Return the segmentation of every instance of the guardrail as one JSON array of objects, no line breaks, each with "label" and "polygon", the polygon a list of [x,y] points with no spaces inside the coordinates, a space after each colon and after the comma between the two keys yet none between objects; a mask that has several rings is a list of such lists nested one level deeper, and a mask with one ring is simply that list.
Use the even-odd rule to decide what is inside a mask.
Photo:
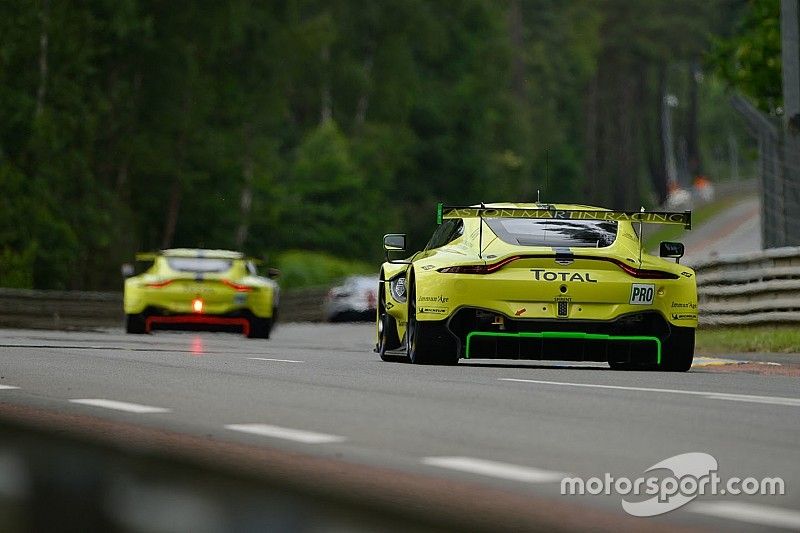
[{"label": "guardrail", "polygon": [[[86,329],[102,327],[120,327],[123,323],[123,313],[122,292],[52,291],[0,288],[0,327],[44,329]],[[279,309],[279,320],[290,322],[323,321],[322,303],[327,291],[325,287],[308,288],[282,291]]]},{"label": "guardrail", "polygon": [[696,271],[698,291],[700,326],[712,326],[793,323],[800,323],[800,247],[785,247],[750,253],[719,257],[690,264]]},{"label": "guardrail", "polygon": [[[800,323],[800,247],[786,247],[751,253],[720,257],[689,264],[696,270],[701,326],[749,325],[754,324]],[[123,320],[121,292],[43,291],[0,288],[0,327],[40,328],[45,329],[71,329],[120,326]],[[282,291],[279,313],[281,321],[323,321],[322,304],[327,288],[316,287]]]}]

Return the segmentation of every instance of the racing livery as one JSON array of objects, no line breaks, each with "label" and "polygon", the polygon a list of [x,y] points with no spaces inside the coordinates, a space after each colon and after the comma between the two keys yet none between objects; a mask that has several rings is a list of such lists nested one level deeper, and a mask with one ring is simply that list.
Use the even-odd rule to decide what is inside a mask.
[{"label": "racing livery", "polygon": [[438,227],[425,248],[404,261],[390,260],[389,253],[405,250],[405,234],[389,234],[383,238],[388,260],[381,266],[377,322],[377,349],[383,360],[403,360],[425,364],[456,364],[460,358],[489,358],[551,360],[607,361],[611,367],[687,371],[692,364],[697,316],[697,296],[694,272],[678,262],[683,253],[683,244],[662,242],[659,257],[644,253],[640,239],[642,224],[677,224],[691,228],[691,213],[614,211],[579,205],[517,204],[507,203],[460,207],[438,206]]},{"label": "racing livery", "polygon": [[[124,289],[124,306],[127,333],[144,334],[160,325],[192,325],[196,327],[239,327],[246,336],[254,338],[268,338],[275,320],[279,296],[278,284],[271,279],[257,275],[255,261],[238,252],[222,250],[168,249],[152,254],[137,254],[137,261],[152,261],[152,265],[143,273],[126,279]],[[277,271],[270,269],[270,277],[277,277]]]}]

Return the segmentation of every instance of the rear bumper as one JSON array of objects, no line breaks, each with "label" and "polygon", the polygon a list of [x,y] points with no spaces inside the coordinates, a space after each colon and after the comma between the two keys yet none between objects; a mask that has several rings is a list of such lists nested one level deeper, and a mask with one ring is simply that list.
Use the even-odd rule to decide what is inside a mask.
[{"label": "rear bumper", "polygon": [[204,329],[216,327],[231,328],[241,329],[242,333],[247,337],[250,332],[250,322],[247,318],[241,317],[232,317],[196,314],[198,315],[156,315],[148,316],[145,320],[145,332],[149,332],[160,326],[200,326]]},{"label": "rear bumper", "polygon": [[458,341],[460,356],[464,358],[588,361],[652,364],[659,364],[662,359],[662,346],[670,336],[673,327],[659,313],[651,311],[627,314],[610,321],[554,320],[532,320],[500,318],[496,314],[475,308],[463,308],[442,324]]}]

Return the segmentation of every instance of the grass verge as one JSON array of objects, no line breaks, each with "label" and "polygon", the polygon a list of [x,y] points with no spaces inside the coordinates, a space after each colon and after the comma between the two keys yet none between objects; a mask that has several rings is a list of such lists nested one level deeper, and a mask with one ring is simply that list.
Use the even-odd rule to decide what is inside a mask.
[{"label": "grass verge", "polygon": [[696,351],[713,353],[730,352],[763,352],[786,353],[800,353],[800,328],[793,326],[750,326],[746,327],[727,327],[698,329],[696,335]]}]

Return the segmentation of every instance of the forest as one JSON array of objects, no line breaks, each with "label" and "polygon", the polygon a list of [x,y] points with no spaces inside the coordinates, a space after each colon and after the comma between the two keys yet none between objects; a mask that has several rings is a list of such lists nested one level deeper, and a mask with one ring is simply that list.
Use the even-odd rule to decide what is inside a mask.
[{"label": "forest", "polygon": [[660,205],[667,195],[669,148],[663,141],[666,96],[674,96],[671,124],[682,161],[681,181],[703,173],[717,180],[730,179],[730,160],[743,169],[753,156],[747,135],[727,102],[734,90],[747,95],[766,112],[780,108],[779,0],[282,0],[172,1],[140,0],[32,1],[0,0],[0,286],[44,289],[119,290],[121,265],[137,252],[176,247],[235,248],[279,265],[283,256],[302,261],[347,261],[378,268],[383,233],[405,231],[416,246],[423,245],[435,225],[435,202],[458,204],[497,201],[564,201],[630,209]]}]

